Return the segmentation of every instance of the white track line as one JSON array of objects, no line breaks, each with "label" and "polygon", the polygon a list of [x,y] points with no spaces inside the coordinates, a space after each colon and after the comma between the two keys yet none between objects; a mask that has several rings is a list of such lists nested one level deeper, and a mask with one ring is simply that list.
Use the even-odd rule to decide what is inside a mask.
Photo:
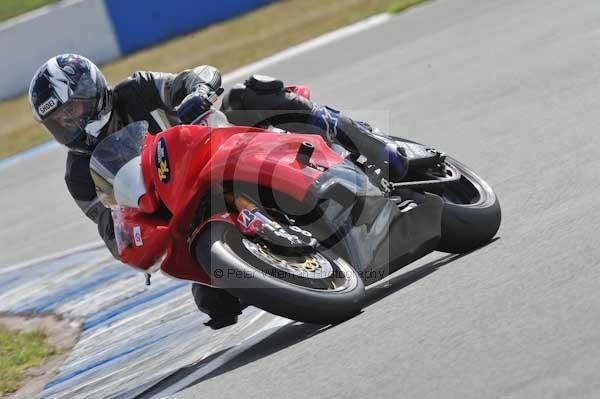
[{"label": "white track line", "polygon": [[[388,13],[382,13],[337,30],[327,33],[323,35],[287,49],[268,57],[235,70],[223,76],[223,84],[230,84],[245,78],[258,71],[283,61],[297,56],[303,53],[322,47],[330,43],[372,28],[387,22],[393,16]],[[50,142],[40,145],[0,161],[0,171],[19,162],[58,147],[59,145],[55,140]]]},{"label": "white track line", "polygon": [[52,149],[57,148],[60,146],[55,140],[51,140],[51,141],[34,147],[14,155],[6,158],[0,161],[0,171],[15,164],[19,162],[30,158],[34,156],[39,154],[44,153]]},{"label": "white track line", "polygon": [[[29,267],[35,264],[49,261],[65,257],[81,252],[94,249],[99,249],[104,246],[104,242],[100,240],[92,242],[63,251],[29,260],[24,262],[19,263],[8,267],[4,267],[0,268],[0,275],[12,272],[20,269]],[[108,255],[108,249],[107,252]]]},{"label": "white track line", "polygon": [[322,47],[333,42],[380,25],[388,21],[393,16],[388,13],[378,14],[356,23],[328,33],[287,49],[268,57],[235,70],[224,76],[223,83],[230,83],[242,79],[259,70],[266,68],[283,61],[297,56],[303,53]]}]

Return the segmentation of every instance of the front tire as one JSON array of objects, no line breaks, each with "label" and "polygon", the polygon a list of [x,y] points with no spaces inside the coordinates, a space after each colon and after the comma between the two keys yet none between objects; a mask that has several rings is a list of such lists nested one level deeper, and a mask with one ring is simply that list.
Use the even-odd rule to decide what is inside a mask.
[{"label": "front tire", "polygon": [[286,272],[282,265],[302,264],[300,257],[285,257],[273,254],[265,247],[259,248],[228,223],[215,222],[200,232],[194,246],[196,258],[210,276],[214,285],[224,289],[244,302],[251,304],[273,314],[303,322],[323,324],[339,323],[359,313],[365,302],[365,291],[363,283],[354,269],[340,258],[330,253],[318,250],[313,254],[304,256],[314,270],[327,268],[331,275],[327,277],[307,272],[294,274],[293,270]]}]

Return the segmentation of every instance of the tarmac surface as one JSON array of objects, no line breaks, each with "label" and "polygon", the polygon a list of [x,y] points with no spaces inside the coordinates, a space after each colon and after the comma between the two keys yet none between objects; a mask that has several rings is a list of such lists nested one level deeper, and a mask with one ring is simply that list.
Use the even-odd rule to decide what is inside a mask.
[{"label": "tarmac surface", "polygon": [[[598,117],[600,102],[600,5],[596,0],[524,0],[520,2],[491,0],[438,0],[410,10],[381,25],[285,61],[260,72],[312,87],[313,99],[364,118],[394,134],[431,144],[469,165],[494,187],[502,203],[503,221],[497,240],[483,248],[460,257],[436,253],[396,273],[389,285],[369,290],[370,304],[362,314],[336,327],[320,328],[253,313],[242,320],[253,328],[222,332],[220,346],[234,349],[260,325],[271,331],[235,355],[200,374],[203,356],[186,345],[185,385],[194,384],[174,397],[258,398],[263,397],[308,398],[316,397],[519,398],[543,397],[600,398],[600,266],[600,186],[600,140]],[[82,216],[63,186],[64,150],[53,150],[0,170],[0,205],[3,210],[0,231],[0,265],[7,265],[97,239],[94,225]],[[161,397],[182,382],[182,378],[165,381],[153,395],[140,393],[156,382],[150,378],[120,392],[121,397]],[[176,360],[173,352],[154,359],[149,348],[162,348],[148,336],[145,361],[137,364],[154,372]],[[195,335],[176,322],[177,340],[188,343]],[[157,335],[160,331],[160,307],[149,314]],[[99,317],[88,309],[77,314],[91,323]],[[198,333],[198,349],[215,335]],[[115,376],[126,363],[118,364],[104,375]],[[84,371],[78,375],[80,386],[90,381]],[[2,307],[22,310],[24,305],[16,302]],[[94,390],[105,389],[106,380],[100,379]],[[82,398],[93,391],[78,388]],[[102,329],[112,325],[100,317]],[[189,303],[176,303],[188,312]],[[110,268],[114,279],[122,276]]]}]

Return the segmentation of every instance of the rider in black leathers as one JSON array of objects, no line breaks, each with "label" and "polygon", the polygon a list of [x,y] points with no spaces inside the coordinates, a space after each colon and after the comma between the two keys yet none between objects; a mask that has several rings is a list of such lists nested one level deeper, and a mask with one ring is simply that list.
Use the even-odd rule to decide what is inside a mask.
[{"label": "rider in black leathers", "polygon": [[[44,125],[57,140],[68,147],[65,179],[69,192],[85,214],[98,225],[98,232],[113,255],[118,259],[111,211],[100,203],[89,170],[90,157],[95,145],[108,135],[135,121],[148,121],[150,133],[157,133],[179,123],[189,123],[212,106],[222,92],[220,71],[210,66],[202,66],[176,74],[139,71],[110,89],[98,67],[80,55],[66,54],[52,58],[39,68],[32,80],[29,92],[30,105],[37,120]],[[275,126],[301,133],[316,133],[322,135],[328,143],[337,142],[353,153],[361,153],[374,162],[384,162],[396,177],[405,172],[406,160],[381,134],[364,123],[355,121],[330,108],[318,105],[286,89],[280,80],[254,74],[243,84],[236,85],[224,96],[222,110],[233,124],[249,126]],[[238,299],[224,291],[194,283],[193,294],[199,309],[211,316],[211,320],[206,324],[213,328],[219,328],[235,323],[243,308]]]}]

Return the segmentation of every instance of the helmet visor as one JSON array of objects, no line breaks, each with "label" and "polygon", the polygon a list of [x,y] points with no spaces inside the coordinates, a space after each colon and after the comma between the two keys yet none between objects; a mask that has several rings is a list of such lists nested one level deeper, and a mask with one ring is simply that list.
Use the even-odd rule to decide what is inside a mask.
[{"label": "helmet visor", "polygon": [[45,127],[56,139],[59,143],[67,145],[86,133],[86,127],[90,121],[90,117],[94,114],[96,107],[96,99],[89,98],[87,99],[72,99],[48,116],[42,122]]}]

